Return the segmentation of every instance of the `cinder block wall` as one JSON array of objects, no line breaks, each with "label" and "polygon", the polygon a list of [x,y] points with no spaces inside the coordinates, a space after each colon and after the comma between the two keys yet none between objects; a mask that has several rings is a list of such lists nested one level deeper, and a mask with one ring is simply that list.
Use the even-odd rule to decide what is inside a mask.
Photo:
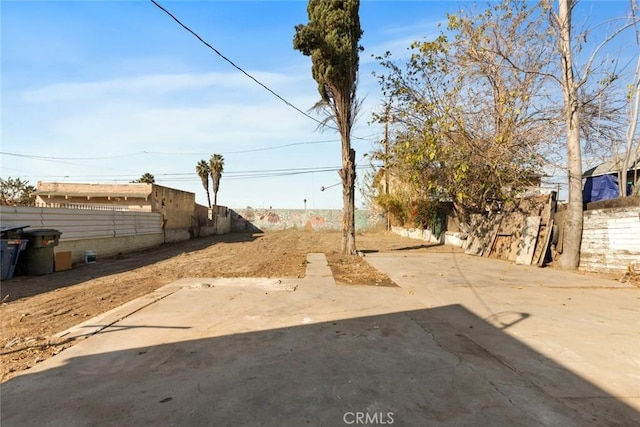
[{"label": "cinder block wall", "polygon": [[54,253],[68,251],[72,252],[72,263],[81,263],[85,261],[85,251],[95,251],[97,256],[98,260],[102,257],[109,257],[114,256],[120,253],[126,253],[161,245],[164,241],[164,235],[160,233],[144,235],[106,238],[75,240],[61,241],[58,246],[54,248]]},{"label": "cinder block wall", "polygon": [[[159,212],[163,214],[164,222],[164,229],[169,230],[183,229],[188,230],[192,225],[192,217],[194,216],[195,200],[195,194],[193,193],[153,184],[151,195],[151,203],[153,212]],[[187,232],[187,239],[189,238]]]},{"label": "cinder block wall", "polygon": [[231,211],[225,206],[215,206],[211,209],[203,205],[196,204],[194,209],[195,231],[195,237],[203,236],[207,236],[215,234],[226,234],[231,232]]}]

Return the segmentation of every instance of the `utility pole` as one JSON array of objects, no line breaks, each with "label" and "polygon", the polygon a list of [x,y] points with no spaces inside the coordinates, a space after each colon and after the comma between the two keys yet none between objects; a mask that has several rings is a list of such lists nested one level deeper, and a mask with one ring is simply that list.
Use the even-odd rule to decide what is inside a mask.
[{"label": "utility pole", "polygon": [[[385,183],[384,190],[387,197],[389,194],[389,184],[388,161],[388,143],[389,145],[388,137],[389,115],[390,108],[390,104],[387,104],[385,110],[385,125],[384,148],[384,167]],[[389,212],[388,203],[387,204],[386,217],[387,221],[386,228],[388,232],[390,229],[390,216]]]}]

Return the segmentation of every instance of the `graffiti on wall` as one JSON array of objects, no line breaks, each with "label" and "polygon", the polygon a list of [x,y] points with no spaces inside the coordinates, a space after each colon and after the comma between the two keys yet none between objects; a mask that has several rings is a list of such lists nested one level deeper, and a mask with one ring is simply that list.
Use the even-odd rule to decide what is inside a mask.
[{"label": "graffiti on wall", "polygon": [[[340,231],[342,226],[342,210],[332,210],[258,209],[247,208],[231,211],[232,232],[256,232],[286,230],[327,231]],[[380,214],[366,210],[357,210],[355,216],[356,231],[360,232],[377,227],[384,227],[384,217]]]}]

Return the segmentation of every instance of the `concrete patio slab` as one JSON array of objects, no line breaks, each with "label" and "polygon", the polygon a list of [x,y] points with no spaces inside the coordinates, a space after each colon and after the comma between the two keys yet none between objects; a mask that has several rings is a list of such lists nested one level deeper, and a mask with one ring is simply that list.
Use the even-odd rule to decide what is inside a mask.
[{"label": "concrete patio slab", "polygon": [[[637,403],[638,354],[637,350],[638,290],[595,282],[587,288],[550,288],[550,279],[563,286],[571,279],[580,285],[579,275],[540,278],[541,270],[522,270],[495,264],[459,254],[422,254],[418,257],[396,254],[370,254],[365,259],[390,275],[400,288],[336,286],[323,255],[311,254],[305,279],[185,279],[129,305],[131,313],[120,311],[88,321],[66,333],[89,336],[79,343],[2,385],[2,426],[59,425],[205,425],[228,426],[253,425],[277,426],[320,425],[477,425],[534,426],[637,425],[640,421]],[[588,367],[604,371],[584,374]]]},{"label": "concrete patio slab", "polygon": [[[388,275],[410,293],[430,308],[458,304],[494,327],[489,329],[487,334],[474,334],[479,344],[530,377],[547,392],[556,397],[579,398],[600,398],[608,394],[626,402],[639,411],[640,385],[640,290],[635,286],[601,278],[551,269],[517,265],[499,260],[475,257],[457,253],[434,253],[428,254],[370,254],[366,259],[371,264]],[[537,353],[557,362],[564,369],[569,369],[602,389],[602,393],[594,395],[566,381],[564,377],[546,369],[546,363],[521,357],[502,341],[505,334],[529,346]],[[448,319],[451,324],[463,329],[467,327],[468,319],[457,317]]]}]

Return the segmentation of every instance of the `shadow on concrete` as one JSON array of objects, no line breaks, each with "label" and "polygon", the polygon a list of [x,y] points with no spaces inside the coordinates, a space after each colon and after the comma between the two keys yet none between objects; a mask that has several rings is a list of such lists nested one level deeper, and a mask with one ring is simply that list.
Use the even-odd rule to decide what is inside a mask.
[{"label": "shadow on concrete", "polygon": [[[110,333],[117,332],[125,330],[134,329],[191,329],[191,326],[175,326],[153,325],[126,325],[118,323],[106,329],[99,332],[104,333]],[[84,327],[90,328],[94,327],[98,327],[101,325],[87,325]],[[81,337],[84,335],[78,335]],[[93,335],[92,333],[88,335]]]},{"label": "shadow on concrete", "polygon": [[412,250],[427,249],[440,246],[441,246],[445,245],[441,243],[432,243],[428,244],[423,244],[419,245],[402,247],[398,248],[395,248],[391,251],[407,251]]},{"label": "shadow on concrete", "polygon": [[445,245],[441,243],[426,243],[428,244],[412,245],[413,246],[396,247],[389,249],[384,250],[376,249],[358,249],[358,251],[364,254],[385,252],[408,251],[426,249],[430,249],[443,246]]},{"label": "shadow on concrete", "polygon": [[495,325],[497,322],[501,325],[500,329],[507,329],[512,326],[525,320],[530,317],[530,313],[525,313],[509,311],[502,311],[504,312],[495,313],[485,319]]},{"label": "shadow on concrete", "polygon": [[219,243],[236,243],[253,241],[259,238],[260,234],[240,233],[228,233],[230,234],[207,236],[180,242],[169,243],[139,251],[131,252],[119,256],[100,258],[96,264],[75,264],[72,270],[54,273],[42,276],[16,276],[10,280],[3,281],[1,289],[3,296],[10,295],[11,302],[61,288],[67,287],[93,279],[129,271],[169,259],[182,254],[202,250]]},{"label": "shadow on concrete", "polygon": [[[640,415],[636,410],[479,318],[458,304],[443,307],[372,316],[132,348],[70,358],[61,366],[16,377],[2,385],[2,427],[33,425],[196,425],[333,426],[353,424],[357,417],[400,426],[435,425],[583,426],[592,425],[639,425]],[[502,353],[489,352],[483,342],[491,341],[491,348],[503,348]],[[119,331],[130,342],[137,342],[130,331]],[[98,335],[89,340],[106,339]]]},{"label": "shadow on concrete", "polygon": [[[77,334],[70,338],[61,337],[61,340],[57,341],[58,345],[66,344],[74,341],[79,338],[86,338],[97,333],[94,328],[98,328],[100,333],[110,333],[130,329],[189,329],[192,327],[184,326],[172,326],[146,325],[140,326],[138,325],[132,326],[116,324],[117,325],[110,326],[108,330],[106,325],[86,325],[85,327],[92,331],[82,334]],[[50,345],[50,343],[45,343],[43,344],[38,344],[22,346],[12,350],[3,349],[0,354],[4,355],[16,353],[19,353],[26,350],[46,350]]]}]

